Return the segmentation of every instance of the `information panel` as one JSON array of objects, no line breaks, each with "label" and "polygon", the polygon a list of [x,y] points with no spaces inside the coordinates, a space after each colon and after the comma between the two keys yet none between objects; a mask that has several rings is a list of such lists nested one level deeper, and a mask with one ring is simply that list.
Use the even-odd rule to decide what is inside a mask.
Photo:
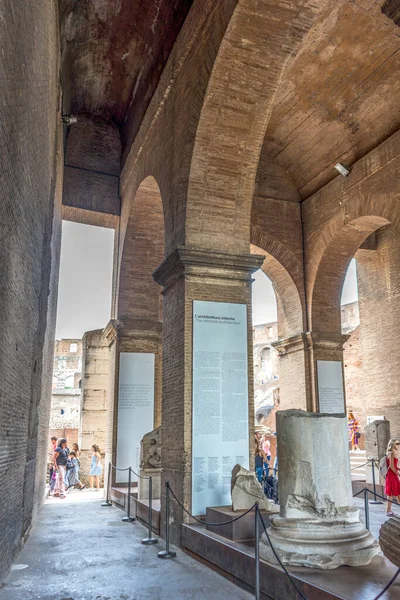
[{"label": "information panel", "polygon": [[249,468],[248,382],[247,341],[247,307],[243,304],[237,304],[201,301],[193,301],[193,369],[192,488],[192,513],[196,515],[204,514],[208,506],[231,505],[231,470],[238,463]]},{"label": "information panel", "polygon": [[[117,434],[117,468],[124,468],[131,466],[138,474],[140,466],[140,443],[143,436],[154,428],[154,392],[155,358],[154,353],[120,353],[119,366],[118,411]],[[128,472],[117,472],[116,482],[128,482]],[[137,481],[137,477],[132,475],[132,481]]]},{"label": "information panel", "polygon": [[345,413],[343,374],[342,361],[317,361],[318,388],[319,398],[319,413]]}]

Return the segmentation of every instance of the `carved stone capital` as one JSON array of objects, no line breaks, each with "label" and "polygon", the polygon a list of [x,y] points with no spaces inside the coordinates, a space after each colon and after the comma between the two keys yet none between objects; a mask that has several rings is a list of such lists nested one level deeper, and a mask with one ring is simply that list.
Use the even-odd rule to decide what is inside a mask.
[{"label": "carved stone capital", "polygon": [[142,319],[126,319],[119,321],[120,325],[118,332],[118,340],[148,340],[161,342],[162,336],[162,322],[154,320]]},{"label": "carved stone capital", "polygon": [[315,350],[330,351],[342,351],[344,345],[351,336],[346,334],[341,334],[318,332],[308,332],[307,335],[309,347]]},{"label": "carved stone capital", "polygon": [[280,339],[272,343],[272,347],[276,349],[280,357],[288,354],[306,350],[308,347],[308,337],[306,333],[300,333],[293,336],[285,338]]},{"label": "carved stone capital", "polygon": [[173,251],[153,273],[153,277],[155,281],[166,289],[182,276],[188,276],[247,281],[250,282],[252,274],[261,267],[265,257],[260,255],[249,254],[243,255],[229,254],[179,247]]}]

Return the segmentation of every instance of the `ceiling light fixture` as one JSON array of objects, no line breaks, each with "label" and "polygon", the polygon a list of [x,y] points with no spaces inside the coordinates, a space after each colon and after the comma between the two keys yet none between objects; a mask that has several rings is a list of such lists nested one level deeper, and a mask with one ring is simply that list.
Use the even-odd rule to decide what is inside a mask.
[{"label": "ceiling light fixture", "polygon": [[337,163],[334,167],[340,174],[344,176],[348,176],[350,173],[350,168],[347,167],[341,163]]}]

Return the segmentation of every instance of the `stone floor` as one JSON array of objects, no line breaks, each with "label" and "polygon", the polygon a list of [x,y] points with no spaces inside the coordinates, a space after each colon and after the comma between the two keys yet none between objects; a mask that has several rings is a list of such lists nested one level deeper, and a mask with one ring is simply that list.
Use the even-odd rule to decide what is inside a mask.
[{"label": "stone floor", "polygon": [[145,528],[137,523],[122,523],[123,512],[116,508],[104,508],[100,506],[102,499],[98,492],[74,491],[64,500],[49,498],[43,508],[30,536],[4,586],[0,591],[0,600],[204,600],[226,600],[230,598],[237,600],[248,600],[253,597],[216,573],[177,550],[177,556],[174,560],[163,561],[157,558],[157,552],[164,547],[163,541],[154,546],[143,546],[140,542],[147,534]]}]

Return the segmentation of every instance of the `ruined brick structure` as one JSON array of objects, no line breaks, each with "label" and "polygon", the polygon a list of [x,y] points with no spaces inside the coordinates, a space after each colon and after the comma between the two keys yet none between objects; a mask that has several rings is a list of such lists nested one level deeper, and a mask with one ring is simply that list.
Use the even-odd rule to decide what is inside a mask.
[{"label": "ruined brick structure", "polygon": [[[247,305],[249,413],[254,413],[251,295],[252,272],[261,267],[274,284],[278,309],[276,349],[279,357],[280,407],[320,411],[317,360],[336,361],[343,372],[343,347],[349,338],[341,330],[340,294],[348,264],[355,254],[359,262],[360,336],[367,385],[364,391],[368,410],[383,412],[399,428],[399,257],[400,195],[399,28],[376,0],[299,0],[291,3],[272,0],[151,0],[145,12],[140,2],[54,0],[19,3],[3,0],[0,27],[5,52],[0,54],[2,134],[0,138],[2,235],[0,245],[2,310],[0,315],[2,387],[0,410],[0,521],[0,576],[6,572],[43,499],[49,415],[62,198],[63,218],[115,228],[113,306],[110,323],[88,352],[100,353],[84,383],[85,450],[102,435],[108,459],[115,453],[119,353],[124,351],[155,353],[155,425],[163,424],[163,483],[168,480],[189,508],[192,498],[192,304],[195,299]],[[172,540],[180,544],[182,523],[187,518],[174,504]],[[99,411],[91,401],[98,377],[107,388]],[[334,167],[339,161],[351,169],[348,177],[341,176]],[[101,363],[109,352],[111,369],[106,374]]]}]

